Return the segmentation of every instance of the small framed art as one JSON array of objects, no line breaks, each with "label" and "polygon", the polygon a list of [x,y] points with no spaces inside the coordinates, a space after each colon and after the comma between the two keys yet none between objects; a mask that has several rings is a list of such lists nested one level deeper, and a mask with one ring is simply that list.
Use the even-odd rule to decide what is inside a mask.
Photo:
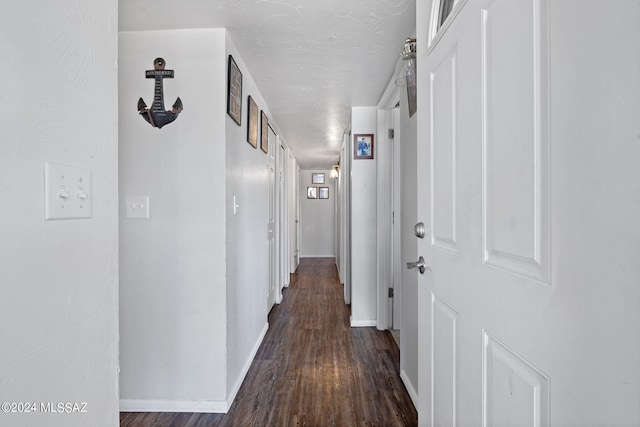
[{"label": "small framed art", "polygon": [[354,159],[374,159],[374,134],[354,134]]},{"label": "small framed art", "polygon": [[258,135],[258,128],[259,110],[257,105],[253,98],[249,94],[248,99],[248,119],[247,138],[247,142],[257,149]]},{"label": "small framed art", "polygon": [[319,191],[318,193],[319,199],[329,199],[329,187],[319,187]]},{"label": "small framed art", "polygon": [[229,55],[228,62],[228,82],[227,105],[227,114],[239,125],[241,125],[242,103],[242,74],[236,63],[231,55]]},{"label": "small framed art", "polygon": [[324,184],[325,182],[325,174],[323,173],[312,173],[312,184]]},{"label": "small framed art", "polygon": [[268,120],[267,116],[264,111],[261,111],[261,149],[266,153],[268,153],[268,129],[269,127]]},{"label": "small framed art", "polygon": [[318,196],[317,192],[318,188],[314,186],[310,186],[308,187],[307,188],[307,199],[317,199],[318,197]]}]

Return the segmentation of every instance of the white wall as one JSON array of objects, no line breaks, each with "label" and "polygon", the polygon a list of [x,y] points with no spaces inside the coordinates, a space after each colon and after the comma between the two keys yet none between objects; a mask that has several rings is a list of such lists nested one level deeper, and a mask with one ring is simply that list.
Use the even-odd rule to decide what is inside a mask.
[{"label": "white wall", "polygon": [[377,206],[376,192],[377,188],[376,167],[376,144],[378,139],[376,134],[377,118],[377,107],[352,107],[352,136],[350,142],[349,155],[353,157],[353,136],[357,134],[374,134],[374,160],[353,160],[351,167],[351,310],[351,326],[376,326],[377,292],[377,271],[376,267],[377,253],[377,216],[376,212]]},{"label": "white wall", "polygon": [[[121,330],[121,395],[124,409],[220,411],[226,408],[226,358],[225,203],[225,158],[226,76],[225,31],[215,30],[184,30],[120,33],[119,69],[120,119],[120,222],[121,285],[120,306]],[[136,111],[137,99],[142,96],[149,106],[153,100],[154,81],[145,77],[145,70],[152,69],[155,57],[164,57],[167,69],[175,69],[175,78],[164,80],[165,108],[169,109],[178,96],[183,100],[184,110],[176,120],[161,129],[152,128]],[[130,196],[150,196],[150,219],[126,219],[124,199]]]},{"label": "white wall", "polygon": [[[335,216],[335,208],[337,197],[335,179],[329,176],[330,170],[301,170],[300,178],[301,230],[301,257],[335,257],[335,229],[336,225]],[[318,187],[329,187],[329,199],[307,199],[307,189],[309,186]],[[312,184],[312,173],[325,173],[325,184]]]},{"label": "white wall", "polygon": [[[230,53],[243,74],[242,126],[238,126],[230,117],[225,114],[226,138],[226,206],[227,324],[227,399],[230,403],[240,386],[267,329],[267,300],[269,289],[269,274],[267,236],[268,210],[268,162],[274,163],[260,148],[255,148],[247,142],[247,97],[251,94],[260,109],[265,111],[275,132],[279,133],[277,125],[272,119],[268,108],[240,54],[227,34],[225,64]],[[233,215],[233,198],[235,194],[238,206],[237,215]],[[226,95],[220,99],[226,100]]]},{"label": "white wall", "polygon": [[[0,89],[3,101],[0,106],[0,285],[3,291],[0,300],[0,342],[0,386],[2,402],[36,402],[40,411],[39,402],[86,402],[86,413],[0,413],[0,426],[118,426],[118,325],[117,111],[117,1],[107,0],[99,2],[14,2],[5,4],[0,19]],[[45,161],[89,168],[92,173],[92,219],[44,221],[43,170]]]}]

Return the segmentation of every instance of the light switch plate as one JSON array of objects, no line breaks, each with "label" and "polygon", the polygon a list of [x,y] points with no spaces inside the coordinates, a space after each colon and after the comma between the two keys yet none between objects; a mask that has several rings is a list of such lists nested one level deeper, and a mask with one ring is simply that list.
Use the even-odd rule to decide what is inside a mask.
[{"label": "light switch plate", "polygon": [[140,196],[138,197],[127,197],[125,201],[126,205],[126,217],[130,219],[149,219],[149,196]]},{"label": "light switch plate", "polygon": [[91,171],[85,168],[73,166],[50,163],[45,163],[44,173],[45,181],[45,220],[74,219],[87,219],[92,217],[92,202]]}]

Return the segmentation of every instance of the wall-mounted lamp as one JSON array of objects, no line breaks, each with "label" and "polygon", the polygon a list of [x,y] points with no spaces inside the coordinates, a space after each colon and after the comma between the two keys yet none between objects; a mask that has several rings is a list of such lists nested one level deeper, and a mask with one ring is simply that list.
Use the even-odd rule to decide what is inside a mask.
[{"label": "wall-mounted lamp", "polygon": [[416,60],[417,44],[415,38],[407,38],[405,41],[404,48],[396,64],[395,83],[397,87],[407,87],[409,117],[413,116],[417,110],[417,78],[416,80],[417,64]]},{"label": "wall-mounted lamp", "polygon": [[330,177],[333,178],[338,178],[339,176],[339,164],[337,164],[333,166],[330,172]]}]

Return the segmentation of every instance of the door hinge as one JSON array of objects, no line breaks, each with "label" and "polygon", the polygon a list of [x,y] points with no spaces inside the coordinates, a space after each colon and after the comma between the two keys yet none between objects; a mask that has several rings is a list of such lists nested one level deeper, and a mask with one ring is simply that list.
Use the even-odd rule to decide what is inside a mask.
[{"label": "door hinge", "polygon": [[394,139],[394,135],[395,133],[394,129],[389,129],[388,132],[388,138],[390,139]]},{"label": "door hinge", "polygon": [[388,288],[388,296],[389,298],[393,298],[394,296],[394,288]]}]

